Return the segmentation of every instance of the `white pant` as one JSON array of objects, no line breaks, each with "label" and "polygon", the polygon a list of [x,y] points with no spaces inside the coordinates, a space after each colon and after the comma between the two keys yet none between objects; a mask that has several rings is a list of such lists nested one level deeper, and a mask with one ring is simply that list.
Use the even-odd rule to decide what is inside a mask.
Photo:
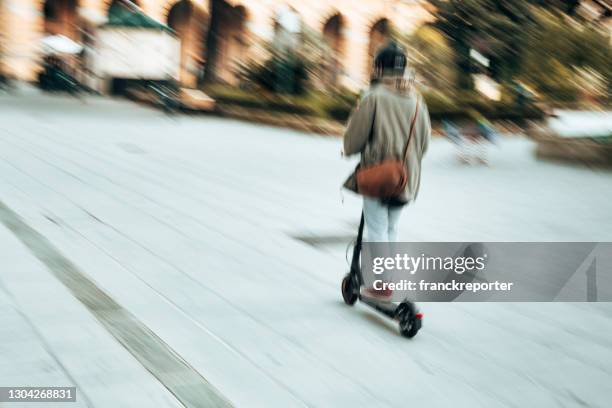
[{"label": "white pant", "polygon": [[395,207],[390,207],[381,203],[379,199],[364,197],[363,207],[366,229],[367,232],[365,241],[374,242],[393,242],[397,239],[399,218],[403,207],[399,206]]}]

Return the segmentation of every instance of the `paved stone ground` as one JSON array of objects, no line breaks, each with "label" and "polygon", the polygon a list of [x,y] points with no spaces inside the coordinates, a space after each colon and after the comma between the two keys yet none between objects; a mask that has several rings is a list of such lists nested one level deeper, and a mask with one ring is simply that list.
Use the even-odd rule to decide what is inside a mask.
[{"label": "paved stone ground", "polygon": [[[193,401],[194,389],[205,390],[217,405],[268,406],[569,407],[608,407],[612,392],[612,304],[423,304],[426,328],[411,342],[398,336],[396,326],[361,306],[349,309],[341,301],[339,282],[347,268],[343,250],[355,232],[360,200],[346,192],[342,203],[339,185],[355,162],[340,160],[340,140],[209,117],[169,116],[122,101],[92,98],[85,102],[23,90],[19,95],[0,96],[0,201],[5,207],[0,237],[3,264],[0,275],[0,385],[77,385],[79,402],[65,406],[120,407],[209,406],[211,402]],[[423,187],[418,201],[404,212],[400,237],[405,240],[558,241],[612,241],[612,173],[534,160],[530,141],[511,136],[490,152],[491,167],[457,165],[451,145],[435,139],[424,164]],[[103,293],[110,303],[91,303],[83,293]],[[318,245],[310,245],[295,237],[307,238]]]}]

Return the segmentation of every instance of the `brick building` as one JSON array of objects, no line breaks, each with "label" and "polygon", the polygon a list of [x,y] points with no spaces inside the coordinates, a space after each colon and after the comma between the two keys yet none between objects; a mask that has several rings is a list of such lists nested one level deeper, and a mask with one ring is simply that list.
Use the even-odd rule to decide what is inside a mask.
[{"label": "brick building", "polygon": [[[125,0],[0,0],[0,13],[2,42],[0,52],[4,70],[20,79],[33,80],[40,67],[39,40],[47,34],[62,34],[82,43],[95,40],[95,27],[106,20],[110,7],[138,7],[149,16],[173,28],[182,41],[180,81],[187,86],[194,86],[203,65],[210,61],[216,77],[227,82],[234,80],[236,63],[257,55],[258,48],[273,39],[278,29],[280,16],[290,10],[300,27],[316,33],[328,44],[340,74],[334,79],[348,86],[359,86],[368,79],[373,51],[385,41],[391,30],[408,33],[432,18],[423,2],[416,0],[264,0],[133,0],[130,4],[125,4]],[[213,27],[214,55],[207,51],[211,44],[208,32]]]}]

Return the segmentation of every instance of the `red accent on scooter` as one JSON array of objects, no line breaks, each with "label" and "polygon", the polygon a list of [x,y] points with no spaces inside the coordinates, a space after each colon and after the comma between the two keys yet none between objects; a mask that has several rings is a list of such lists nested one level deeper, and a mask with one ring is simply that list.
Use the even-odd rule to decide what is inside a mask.
[{"label": "red accent on scooter", "polygon": [[422,319],[423,317],[423,313],[418,313],[414,316],[418,319]]}]

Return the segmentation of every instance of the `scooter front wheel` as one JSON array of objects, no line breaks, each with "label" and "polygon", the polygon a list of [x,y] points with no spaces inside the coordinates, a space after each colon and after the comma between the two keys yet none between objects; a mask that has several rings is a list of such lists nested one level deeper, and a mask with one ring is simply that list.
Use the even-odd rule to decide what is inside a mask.
[{"label": "scooter front wheel", "polygon": [[344,302],[348,305],[354,305],[357,300],[358,295],[354,287],[353,282],[350,275],[347,274],[343,279],[341,285],[341,289]]}]

